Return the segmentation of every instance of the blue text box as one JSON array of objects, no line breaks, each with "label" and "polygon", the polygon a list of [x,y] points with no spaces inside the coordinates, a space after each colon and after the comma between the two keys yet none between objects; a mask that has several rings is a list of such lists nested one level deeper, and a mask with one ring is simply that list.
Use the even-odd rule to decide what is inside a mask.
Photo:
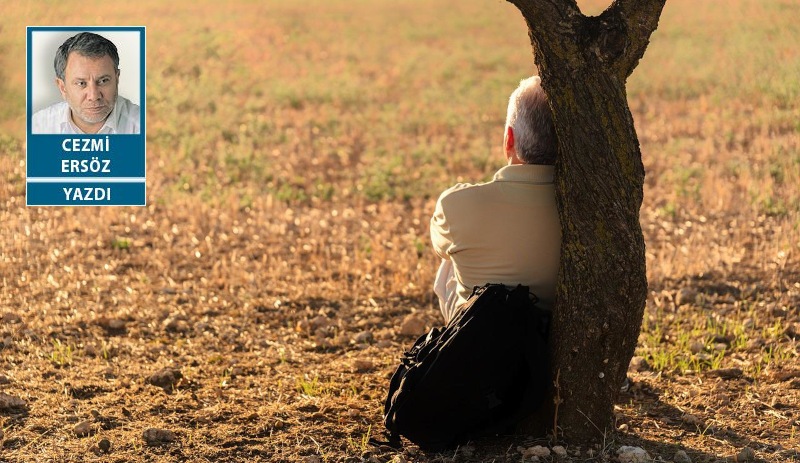
[{"label": "blue text box", "polygon": [[46,182],[27,181],[27,206],[146,206],[146,183],[143,181],[119,182]]}]

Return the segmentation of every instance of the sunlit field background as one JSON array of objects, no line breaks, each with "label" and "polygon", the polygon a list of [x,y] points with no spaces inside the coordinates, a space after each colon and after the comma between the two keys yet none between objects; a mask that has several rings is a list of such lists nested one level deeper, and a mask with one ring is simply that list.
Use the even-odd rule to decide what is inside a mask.
[{"label": "sunlit field background", "polygon": [[[443,456],[369,446],[367,439],[380,435],[382,399],[398,356],[424,328],[440,323],[431,286],[437,263],[429,244],[427,224],[438,194],[456,181],[486,181],[502,164],[501,142],[507,98],[520,79],[535,73],[527,31],[519,11],[502,0],[238,2],[15,2],[3,0],[0,12],[0,461],[422,461],[522,461],[516,448],[532,442],[512,442],[497,453],[476,448]],[[682,448],[697,462],[717,460],[750,448],[765,461],[798,461],[800,422],[800,70],[800,4],[793,0],[669,1],[643,60],[627,84],[647,175],[641,218],[647,244],[650,297],[631,377],[634,385],[618,406],[618,430],[594,455],[598,462],[623,442],[641,446],[668,462]],[[143,25],[147,26],[147,208],[25,208],[25,29],[26,25]],[[171,442],[151,443],[142,436],[148,427],[173,432]],[[598,14],[605,5],[580,1],[585,12]],[[584,449],[574,460],[589,461]]]}]

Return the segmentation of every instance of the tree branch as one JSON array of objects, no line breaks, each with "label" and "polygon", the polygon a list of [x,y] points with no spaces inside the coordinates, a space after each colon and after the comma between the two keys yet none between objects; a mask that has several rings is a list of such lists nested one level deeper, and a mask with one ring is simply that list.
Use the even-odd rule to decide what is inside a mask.
[{"label": "tree branch", "polygon": [[631,74],[644,54],[649,42],[650,36],[657,27],[660,15],[667,0],[615,0],[608,11],[626,25],[628,42],[624,52],[613,66],[618,76],[624,80]]},{"label": "tree branch", "polygon": [[583,56],[585,66],[589,69],[594,69],[598,62],[610,67],[612,73],[623,83],[633,71],[647,48],[651,34],[656,29],[660,15],[666,0],[617,0],[598,17],[587,17],[582,14],[575,0],[507,0],[519,9],[527,23],[537,66],[544,75],[548,62],[565,57]]},{"label": "tree branch", "polygon": [[520,10],[527,24],[534,55],[535,63],[544,81],[548,81],[549,71],[549,65],[564,56],[577,56],[578,52],[576,36],[579,22],[583,17],[575,0],[507,0]]},{"label": "tree branch", "polygon": [[[575,0],[507,0],[520,10],[524,18],[531,23],[542,23],[545,25],[552,24],[559,21],[563,22],[567,21],[576,14],[580,14],[580,10]],[[550,35],[558,31],[545,29],[542,32]]]}]

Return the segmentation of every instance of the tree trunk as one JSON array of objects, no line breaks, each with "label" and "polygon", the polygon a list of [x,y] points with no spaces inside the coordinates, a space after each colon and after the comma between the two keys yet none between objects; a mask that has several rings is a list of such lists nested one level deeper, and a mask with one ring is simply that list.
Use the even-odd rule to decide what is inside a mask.
[{"label": "tree trunk", "polygon": [[626,97],[625,81],[638,63],[656,26],[665,0],[617,0],[599,17],[582,16],[574,0],[508,0],[519,8],[527,23],[543,87],[549,98],[559,142],[559,156],[556,166],[556,193],[562,232],[562,253],[556,306],[551,334],[553,379],[557,378],[552,406],[542,416],[532,417],[522,430],[540,431],[544,423],[550,431],[556,422],[560,433],[570,441],[578,443],[599,442],[613,427],[613,409],[637,343],[643,315],[647,290],[644,241],[638,217],[643,195],[644,172],[639,145]]}]

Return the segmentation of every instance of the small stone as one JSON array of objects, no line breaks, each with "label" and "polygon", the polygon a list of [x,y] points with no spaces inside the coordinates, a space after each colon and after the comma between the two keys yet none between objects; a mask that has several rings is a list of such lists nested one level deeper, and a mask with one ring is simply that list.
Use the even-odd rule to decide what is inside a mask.
[{"label": "small stone", "polygon": [[179,319],[170,317],[163,321],[163,326],[165,331],[172,333],[185,333],[189,331],[189,326],[186,321]]},{"label": "small stone", "polygon": [[6,375],[0,374],[0,385],[9,384],[11,381]]},{"label": "small stone", "polygon": [[475,451],[475,448],[471,445],[464,445],[466,446],[459,447],[458,451],[460,455],[466,458],[470,458],[474,455]]},{"label": "small stone", "polygon": [[699,428],[704,428],[705,423],[703,419],[695,415],[687,413],[682,416],[681,419],[682,422],[689,425],[693,425]]},{"label": "small stone", "polygon": [[738,368],[728,368],[724,369],[720,369],[712,370],[708,371],[708,375],[728,380],[741,378],[743,375],[743,371]]},{"label": "small stone", "polygon": [[362,331],[358,333],[353,338],[355,342],[360,344],[363,343],[371,343],[374,339],[373,333],[369,331]]},{"label": "small stone", "polygon": [[73,429],[74,434],[78,437],[85,437],[89,435],[92,431],[90,422],[88,420],[84,420],[75,425]]},{"label": "small stone", "polygon": [[565,458],[567,457],[567,453],[566,449],[562,446],[557,446],[552,447],[552,452],[557,456],[561,458]]},{"label": "small stone", "polygon": [[97,352],[96,347],[92,344],[87,344],[83,349],[84,355],[88,357],[95,357],[97,356]]},{"label": "small stone", "polygon": [[673,458],[673,462],[676,463],[692,463],[691,459],[686,452],[682,450],[677,450]]},{"label": "small stone", "polygon": [[3,393],[0,393],[0,411],[9,411],[17,409],[23,409],[27,407],[26,402],[21,398]]},{"label": "small stone", "polygon": [[105,453],[109,453],[110,452],[111,444],[109,440],[105,438],[103,438],[98,442],[98,446],[101,451]]},{"label": "small stone", "polygon": [[735,457],[735,461],[738,463],[746,463],[755,461],[756,456],[754,450],[748,447],[744,447]]},{"label": "small stone", "polygon": [[357,372],[366,372],[374,368],[374,363],[367,359],[356,359],[353,363],[353,369]]},{"label": "small stone", "polygon": [[800,450],[790,449],[788,450],[784,450],[779,453],[780,457],[784,458],[791,461],[795,461],[800,460]]},{"label": "small stone", "polygon": [[402,322],[399,330],[400,334],[406,336],[416,336],[420,335],[424,332],[425,328],[425,322],[416,314],[413,313],[406,316]]},{"label": "small stone", "polygon": [[754,350],[758,350],[765,346],[765,343],[764,339],[760,338],[755,338],[757,339],[752,339],[748,340],[746,345],[747,349],[748,350],[752,351]]},{"label": "small stone", "polygon": [[618,428],[619,431],[622,432],[627,432],[629,429],[629,425],[626,423],[622,423]]},{"label": "small stone", "polygon": [[675,305],[680,306],[686,304],[695,303],[697,295],[697,291],[689,288],[683,288],[675,294]]},{"label": "small stone", "polygon": [[690,351],[695,354],[702,352],[705,350],[705,344],[699,341],[692,341],[689,346]]},{"label": "small stone", "polygon": [[323,315],[318,315],[310,321],[310,325],[315,329],[326,328],[331,325],[330,319]]},{"label": "small stone", "polygon": [[91,409],[93,410],[90,410],[90,413],[95,420],[97,420],[101,418],[101,415],[99,411],[95,409]]},{"label": "small stone", "polygon": [[15,324],[23,322],[21,318],[18,314],[14,313],[8,312],[4,314],[3,313],[2,319],[0,319],[3,323],[8,324]]},{"label": "small stone", "polygon": [[174,432],[165,429],[153,428],[148,428],[143,433],[143,438],[148,446],[158,446],[174,442],[177,438]]},{"label": "small stone", "polygon": [[169,389],[173,386],[183,377],[180,371],[172,368],[163,368],[146,379],[147,383],[165,389]]},{"label": "small stone", "polygon": [[618,449],[618,461],[621,463],[647,463],[653,460],[643,448],[628,446],[623,446]]},{"label": "small stone", "polygon": [[521,448],[520,452],[523,458],[544,458],[549,457],[551,453],[549,449],[543,446],[538,445],[533,447],[525,448]]},{"label": "small stone", "polygon": [[724,343],[715,343],[712,347],[712,348],[714,351],[715,352],[720,352],[725,351],[728,347],[728,345]]},{"label": "small stone", "polygon": [[631,360],[629,367],[629,371],[634,372],[639,372],[647,370],[650,368],[648,364],[644,357],[638,356],[634,356]]},{"label": "small stone", "polygon": [[125,331],[126,327],[126,323],[123,319],[102,317],[97,320],[97,322],[100,326],[108,332],[117,333]]}]

